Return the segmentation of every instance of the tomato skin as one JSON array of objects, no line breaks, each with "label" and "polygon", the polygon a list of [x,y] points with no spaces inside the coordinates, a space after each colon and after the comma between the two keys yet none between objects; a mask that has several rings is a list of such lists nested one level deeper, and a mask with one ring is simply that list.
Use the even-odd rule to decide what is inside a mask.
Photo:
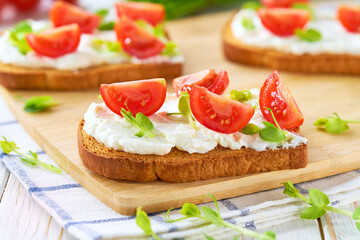
[{"label": "tomato skin", "polygon": [[267,121],[275,124],[271,115],[271,113],[266,108],[270,108],[273,112],[276,119],[279,125],[283,129],[287,129],[299,127],[303,124],[304,118],[302,113],[291,93],[287,87],[280,79],[278,72],[274,71],[266,80],[260,91],[259,101],[259,105],[262,113],[264,117]]},{"label": "tomato skin", "polygon": [[265,7],[270,8],[290,8],[295,3],[303,3],[305,4],[309,2],[309,0],[261,0],[261,2]]},{"label": "tomato skin", "polygon": [[180,96],[180,92],[186,92],[190,93],[193,85],[197,86],[201,86],[206,88],[210,91],[220,95],[225,91],[229,84],[229,80],[227,72],[223,70],[217,74],[214,69],[204,70],[199,72],[183,76],[173,79],[173,89],[177,96]]},{"label": "tomato skin", "polygon": [[67,25],[75,23],[79,25],[80,28],[83,33],[91,33],[97,28],[100,23],[101,19],[100,17],[94,14],[89,13],[82,9],[69,3],[61,1],[56,1],[53,5],[50,10],[49,16],[51,20],[55,27]]},{"label": "tomato skin", "polygon": [[359,33],[360,31],[360,7],[354,6],[350,6],[342,5],[338,7],[338,18],[342,25],[349,31],[355,33]]},{"label": "tomato skin", "polygon": [[164,21],[165,15],[165,9],[163,5],[154,3],[144,2],[120,2],[115,4],[117,12],[117,13],[119,17],[126,16],[133,20],[136,20],[141,19],[146,21],[150,24],[154,26],[163,21]]},{"label": "tomato skin", "polygon": [[136,57],[140,59],[143,59],[157,55],[161,53],[165,45],[159,39],[152,35],[144,29],[139,26],[133,21],[126,16],[122,16],[115,26],[115,30],[117,37],[118,41],[121,43],[124,50],[131,55]]},{"label": "tomato skin", "polygon": [[77,24],[67,25],[62,27],[50,29],[44,31],[38,34],[32,33],[27,34],[26,37],[28,43],[33,50],[40,55],[41,55],[53,58],[59,57],[66,54],[73,52],[76,50],[80,42],[81,31]]},{"label": "tomato skin", "polygon": [[190,94],[190,106],[193,114],[197,121],[206,127],[212,130],[222,133],[228,134],[236,132],[240,130],[248,124],[254,114],[254,108],[246,104],[236,101],[230,99],[216,94],[209,91],[206,88],[194,85]]},{"label": "tomato skin", "polygon": [[274,34],[281,37],[291,36],[294,35],[295,29],[302,29],[307,23],[310,19],[310,15],[309,11],[302,9],[280,8],[270,8],[266,9],[259,9],[258,14],[264,27],[266,28]]},{"label": "tomato skin", "polygon": [[109,84],[102,84],[100,87],[100,92],[103,99],[106,105],[110,110],[119,115],[122,116],[120,112],[122,108],[129,109],[131,113],[135,116],[139,112],[143,113],[144,115],[149,116],[153,114],[160,109],[164,102],[166,97],[166,92],[167,88],[165,79],[151,79],[149,80],[144,80],[128,82],[117,83]]},{"label": "tomato skin", "polygon": [[13,3],[16,8],[21,11],[26,11],[30,10],[34,8],[38,5],[39,1],[40,0],[12,0],[11,3]]}]

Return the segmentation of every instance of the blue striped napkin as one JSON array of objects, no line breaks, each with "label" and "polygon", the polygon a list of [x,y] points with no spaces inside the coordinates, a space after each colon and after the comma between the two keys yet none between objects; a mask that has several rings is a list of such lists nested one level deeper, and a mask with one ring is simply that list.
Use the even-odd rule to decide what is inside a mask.
[{"label": "blue striped napkin", "polygon": [[[35,200],[65,228],[76,237],[82,239],[91,239],[120,238],[124,239],[145,237],[141,229],[136,225],[134,216],[124,216],[115,212],[93,196],[70,177],[67,173],[55,174],[24,163],[16,155],[6,155],[0,152],[1,161],[21,182]],[[296,200],[283,195],[281,189],[276,189],[219,201],[220,210],[223,216],[230,222],[249,229],[263,232],[272,226],[299,218],[299,214],[306,207]],[[174,223],[165,223],[162,217],[163,212],[150,214],[153,230],[165,239],[173,238],[178,239],[195,239],[203,237],[203,232],[218,239],[228,239],[237,234],[230,230],[207,225],[203,221],[191,219]],[[295,185],[302,193],[306,194],[310,188],[318,188],[327,193],[332,201],[332,205],[337,206],[349,203],[360,199],[360,171],[359,170]],[[36,151],[42,161],[56,165],[49,157],[31,138],[23,129],[0,96],[0,136],[4,136],[13,141],[24,151],[30,150]],[[180,217],[179,210],[174,210],[172,217],[176,218]],[[214,208],[214,203],[202,204]]]}]

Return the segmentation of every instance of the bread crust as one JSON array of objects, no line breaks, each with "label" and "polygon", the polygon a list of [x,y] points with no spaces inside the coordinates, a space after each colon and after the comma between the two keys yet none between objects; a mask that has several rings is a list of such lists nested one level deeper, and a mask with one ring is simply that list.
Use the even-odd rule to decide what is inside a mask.
[{"label": "bread crust", "polygon": [[168,62],[158,63],[152,63],[136,64],[132,63],[110,64],[95,66],[84,69],[74,71],[50,69],[48,68],[30,68],[0,63],[0,84],[9,89],[40,90],[63,90],[67,91],[74,90],[79,90],[95,88],[99,87],[103,83],[110,83],[160,77],[168,79],[172,79],[181,75],[182,71],[182,63],[172,63]]},{"label": "bread crust", "polygon": [[355,75],[360,74],[360,55],[356,56],[347,54],[327,54],[327,53],[311,55],[311,54],[296,55],[291,53],[282,52],[275,49],[266,48],[262,48],[245,44],[239,39],[234,36],[231,27],[232,17],[225,25],[222,32],[222,42],[224,55],[228,60],[254,66],[265,67],[273,69],[296,72],[311,73],[324,73],[347,74]]},{"label": "bread crust", "polygon": [[90,136],[83,130],[84,120],[79,123],[78,132],[78,147],[80,156],[84,165],[91,170],[103,176],[115,179],[143,182],[153,181],[158,179],[166,182],[179,183],[210,179],[229,176],[238,176],[247,174],[280,170],[303,168],[307,166],[307,145],[303,144],[294,148],[260,151],[243,148],[239,150],[233,150],[221,147],[218,147],[205,154],[200,154],[196,153],[192,154],[173,148],[167,155],[143,155],[128,153],[107,148]]}]

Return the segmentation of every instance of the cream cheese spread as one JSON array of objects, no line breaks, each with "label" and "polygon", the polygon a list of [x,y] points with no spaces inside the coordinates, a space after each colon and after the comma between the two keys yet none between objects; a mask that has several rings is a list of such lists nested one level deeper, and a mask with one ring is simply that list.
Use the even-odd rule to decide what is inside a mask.
[{"label": "cream cheese spread", "polygon": [[[299,145],[307,143],[307,139],[299,135],[292,133],[288,133],[288,141],[281,143],[267,142],[261,139],[258,134],[250,136],[238,132],[231,134],[224,134],[213,131],[196,122],[197,128],[196,130],[191,127],[186,117],[179,115],[167,115],[168,112],[178,112],[178,98],[172,94],[168,94],[164,105],[154,114],[149,117],[153,123],[156,135],[154,138],[140,137],[135,136],[138,130],[123,118],[112,112],[103,104],[92,103],[83,117],[85,121],[84,129],[87,134],[94,137],[98,142],[103,143],[106,147],[131,153],[142,154],[147,154],[164,155],[170,152],[173,147],[191,153],[205,153],[219,146],[232,149],[250,148],[260,152],[268,149],[285,148],[293,148]],[[255,113],[250,122],[260,127],[264,127],[262,122],[265,121],[260,110],[256,108]],[[252,99],[247,103],[254,106],[257,101],[259,93],[259,89],[251,89]]]},{"label": "cream cheese spread", "polygon": [[[317,7],[314,11],[314,16],[312,20],[308,22],[305,28],[312,28],[317,30],[321,33],[322,37],[321,41],[313,42],[301,41],[298,37],[294,36],[286,37],[278,37],[266,29],[262,24],[260,19],[255,11],[250,9],[242,9],[235,15],[231,24],[231,28],[235,37],[239,39],[244,43],[253,46],[278,50],[284,52],[295,54],[295,55],[328,53],[333,54],[341,54],[360,55],[360,34],[348,32],[337,19],[336,14],[336,8],[333,6],[324,6],[326,5]],[[255,26],[255,30],[248,30],[243,27],[242,22],[243,18],[250,18],[253,22]]]},{"label": "cream cheese spread", "polygon": [[[168,56],[159,55],[144,59],[138,59],[135,57],[128,57],[121,53],[95,50],[92,46],[92,41],[98,39],[103,40],[116,41],[116,36],[114,31],[99,31],[93,34],[82,34],[78,48],[76,51],[57,58],[50,58],[45,56],[41,56],[32,51],[29,52],[25,55],[19,52],[17,48],[12,45],[8,39],[10,34],[6,30],[0,38],[0,62],[7,64],[12,64],[18,66],[22,66],[32,68],[50,68],[62,70],[76,70],[104,64],[110,64],[125,63],[125,62],[137,64],[144,63],[155,63],[170,62],[174,63],[183,62],[184,60],[183,56],[167,57]],[[50,26],[49,21],[34,21],[30,20],[30,25],[33,27],[34,31],[39,31]]]}]

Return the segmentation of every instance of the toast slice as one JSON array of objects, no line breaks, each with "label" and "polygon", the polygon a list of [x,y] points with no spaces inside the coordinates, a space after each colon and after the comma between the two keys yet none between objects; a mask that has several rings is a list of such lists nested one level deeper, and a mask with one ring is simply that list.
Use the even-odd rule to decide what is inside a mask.
[{"label": "toast slice", "polygon": [[103,83],[111,83],[132,80],[146,79],[160,77],[168,79],[172,79],[181,75],[182,71],[182,63],[172,63],[168,62],[158,63],[153,63],[135,64],[131,63],[111,64],[91,67],[75,71],[71,71],[40,68],[30,68],[0,63],[0,84],[8,89],[41,90],[79,90],[95,88],[99,87]]},{"label": "toast slice", "polygon": [[262,48],[245,44],[239,39],[234,36],[231,27],[232,17],[225,25],[222,32],[222,42],[224,54],[227,59],[234,62],[238,62],[243,64],[280,70],[309,73],[324,73],[347,74],[360,74],[360,56],[345,54],[321,54],[313,55],[309,54],[297,55],[268,48]]},{"label": "toast slice", "polygon": [[195,153],[191,154],[174,148],[166,155],[141,155],[110,149],[98,142],[94,137],[90,136],[83,130],[84,120],[79,123],[78,132],[78,147],[80,156],[84,165],[91,170],[103,176],[115,179],[142,182],[154,181],[158,179],[166,182],[179,183],[210,179],[229,176],[237,176],[254,173],[288,169],[294,169],[306,167],[307,163],[307,144],[300,145],[295,148],[280,148],[276,150],[259,151],[243,148],[239,150],[233,150],[217,146],[218,147],[205,154],[201,154]]}]

